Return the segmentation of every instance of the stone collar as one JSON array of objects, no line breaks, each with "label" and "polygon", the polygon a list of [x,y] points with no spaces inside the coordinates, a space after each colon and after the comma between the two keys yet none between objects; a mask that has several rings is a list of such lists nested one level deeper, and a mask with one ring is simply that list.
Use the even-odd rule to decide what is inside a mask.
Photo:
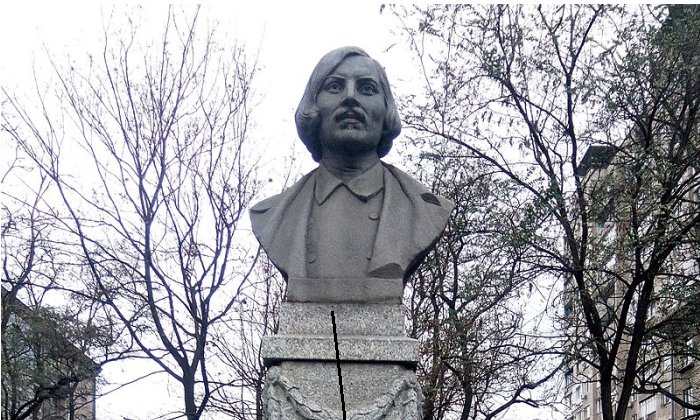
[{"label": "stone collar", "polygon": [[362,174],[348,181],[343,181],[335,176],[326,169],[323,165],[319,165],[316,175],[315,186],[315,199],[318,205],[322,205],[335,190],[343,184],[356,196],[363,201],[367,201],[381,191],[384,187],[384,166],[379,162]]}]

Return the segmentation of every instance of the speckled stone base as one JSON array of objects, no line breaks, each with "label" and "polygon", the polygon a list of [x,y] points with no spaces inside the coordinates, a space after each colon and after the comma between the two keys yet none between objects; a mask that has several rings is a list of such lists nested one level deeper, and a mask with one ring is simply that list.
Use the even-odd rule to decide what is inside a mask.
[{"label": "speckled stone base", "polygon": [[[343,418],[336,364],[329,362],[284,362],[269,370],[263,395],[267,419],[304,420],[337,420]],[[379,365],[364,363],[341,363],[345,407],[348,419],[412,419],[419,420],[422,396],[413,370],[400,365]]]},{"label": "speckled stone base", "polygon": [[278,420],[331,420],[342,419],[340,392],[330,311],[335,311],[346,414],[348,419],[359,420],[398,419],[417,420],[421,418],[422,395],[414,371],[418,355],[418,341],[403,336],[403,310],[400,304],[332,304],[284,303],[282,310],[280,334],[264,338],[262,351],[265,364],[269,367],[264,394],[265,418]]},{"label": "speckled stone base", "polygon": [[404,336],[404,310],[402,304],[366,304],[332,303],[298,303],[284,302],[280,309],[280,326],[278,334],[283,335],[293,335],[298,334],[332,336],[333,332],[332,328],[331,311],[334,311],[338,335],[359,336],[363,335],[378,336]]}]

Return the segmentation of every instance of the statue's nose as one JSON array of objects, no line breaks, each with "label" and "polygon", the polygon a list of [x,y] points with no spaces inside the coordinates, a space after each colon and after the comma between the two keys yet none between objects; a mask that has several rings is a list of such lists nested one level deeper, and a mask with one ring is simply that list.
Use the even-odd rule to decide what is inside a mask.
[{"label": "statue's nose", "polygon": [[356,88],[354,83],[351,82],[347,84],[345,91],[345,96],[343,101],[345,105],[359,106],[359,102],[357,99],[357,93]]},{"label": "statue's nose", "polygon": [[349,98],[355,98],[357,93],[355,84],[352,82],[348,82],[346,88],[346,97]]}]

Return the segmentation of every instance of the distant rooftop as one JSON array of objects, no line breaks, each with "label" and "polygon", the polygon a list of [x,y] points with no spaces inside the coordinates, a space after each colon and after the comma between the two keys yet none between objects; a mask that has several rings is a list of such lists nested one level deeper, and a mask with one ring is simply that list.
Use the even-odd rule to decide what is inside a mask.
[{"label": "distant rooftop", "polygon": [[577,175],[581,176],[585,176],[590,169],[599,169],[608,166],[612,160],[615,154],[615,148],[608,145],[591,145],[588,149],[579,163],[578,168]]}]

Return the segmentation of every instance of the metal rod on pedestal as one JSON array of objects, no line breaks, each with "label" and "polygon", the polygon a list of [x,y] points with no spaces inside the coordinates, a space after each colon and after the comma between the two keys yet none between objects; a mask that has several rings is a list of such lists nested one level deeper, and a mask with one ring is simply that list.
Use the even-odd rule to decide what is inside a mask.
[{"label": "metal rod on pedestal", "polygon": [[346,414],[344,397],[341,368],[339,352],[337,335],[335,318],[334,311],[331,311],[332,324],[333,330],[335,349],[337,368],[338,375],[339,381],[340,397],[341,401],[341,407],[343,415],[343,420],[346,420]]}]

